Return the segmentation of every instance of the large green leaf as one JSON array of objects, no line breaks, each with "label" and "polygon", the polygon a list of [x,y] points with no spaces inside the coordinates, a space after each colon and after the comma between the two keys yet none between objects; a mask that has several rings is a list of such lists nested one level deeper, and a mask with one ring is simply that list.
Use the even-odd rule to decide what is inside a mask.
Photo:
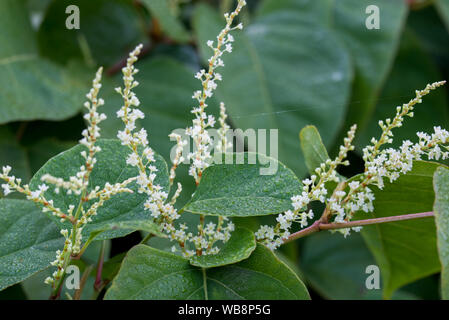
[{"label": "large green leaf", "polygon": [[[88,64],[112,65],[128,54],[133,47],[145,39],[145,28],[138,10],[130,0],[77,0],[76,2],[69,0],[53,0],[47,8],[38,32],[39,49],[42,55],[65,65],[72,58],[84,58]],[[65,14],[66,7],[74,4],[78,6],[80,13],[80,29],[67,29],[65,24],[69,14]]]},{"label": "large green leaf", "polygon": [[[116,195],[104,204],[98,211],[98,215],[93,217],[93,221],[82,230],[87,237],[90,232],[104,228],[113,226],[118,223],[124,221],[143,220],[150,219],[148,212],[144,210],[143,205],[147,196],[138,193],[136,185],[133,184],[129,187],[134,190],[133,194],[122,194]],[[128,147],[122,146],[118,140],[99,140],[98,143],[102,150],[96,155],[97,161],[90,178],[90,189],[98,185],[101,189],[106,182],[113,183],[120,182],[137,175],[137,169],[126,164],[126,159],[129,152]],[[35,175],[32,179],[30,185],[32,189],[41,184],[41,177],[46,173],[68,180],[70,176],[75,175],[79,168],[85,161],[79,153],[86,148],[80,144],[71,149],[58,155],[47,162]],[[77,205],[79,202],[79,196],[73,195],[68,195],[64,192],[55,193],[51,187],[45,194],[46,197],[53,200],[55,206],[65,211],[70,204]],[[157,176],[155,183],[161,185],[166,192],[169,188],[167,166],[165,162],[161,156],[157,155],[155,165],[158,169]],[[108,239],[123,236],[139,228],[136,227],[131,229],[115,229],[104,232],[95,239]],[[92,203],[86,203],[86,207]]]},{"label": "large green leaf", "polygon": [[206,268],[217,267],[236,263],[249,257],[256,247],[256,240],[253,232],[243,228],[238,228],[232,232],[231,238],[224,245],[220,250],[218,254],[212,255],[195,256],[190,259],[190,263],[195,266]]},{"label": "large green leaf", "polygon": [[[198,214],[229,216],[256,216],[274,214],[291,209],[291,197],[301,192],[302,185],[292,171],[276,160],[259,154],[244,153],[244,164],[239,164],[239,154],[232,154],[233,160],[232,164],[216,164],[207,168],[204,172],[200,183],[190,202],[185,206],[185,210]],[[270,166],[276,170],[274,174],[264,175],[261,171]],[[248,164],[252,154],[256,160],[254,164]]]},{"label": "large green leaf", "polygon": [[[380,91],[391,67],[398,47],[402,30],[407,14],[407,4],[403,1],[378,0],[374,2],[370,0],[344,0],[342,1],[334,1],[334,10],[330,27],[334,29],[350,51],[356,68],[351,101],[347,115],[346,124],[347,128],[354,123],[358,124],[361,131],[370,120]],[[379,8],[380,29],[366,29],[365,22],[368,16],[365,12],[366,8],[374,4]]]},{"label": "large green leaf", "polygon": [[64,240],[60,233],[56,224],[52,221],[34,204],[28,201],[24,200],[0,199],[0,290],[19,282],[48,267],[55,257],[55,252],[63,247]]},{"label": "large green leaf", "polygon": [[301,129],[299,137],[300,137],[301,148],[305,159],[306,165],[310,174],[314,174],[314,170],[317,168],[329,158],[327,151],[323,143],[320,135],[316,127],[309,125]]},{"label": "large green leaf", "polygon": [[143,0],[143,2],[158,21],[161,25],[163,31],[167,33],[167,35],[176,40],[180,42],[186,42],[190,40],[190,36],[183,25],[177,18],[175,14],[169,5],[169,2],[165,0]]},{"label": "large green leaf", "polygon": [[[225,67],[217,71],[223,75],[223,82],[219,83],[216,96],[226,104],[233,124],[240,129],[279,129],[279,159],[299,175],[303,175],[307,171],[301,158],[300,149],[297,139],[299,129],[311,123],[319,129],[324,141],[329,145],[342,125],[350,90],[350,83],[352,76],[349,55],[337,37],[320,25],[307,25],[301,18],[303,13],[298,10],[285,10],[257,16],[250,25],[245,26],[243,32],[234,32],[235,41],[233,52],[223,56]],[[207,40],[214,40],[224,23],[223,18],[207,6],[198,6],[194,15],[193,25],[197,36],[204,62],[213,53],[206,45]],[[257,151],[255,145],[248,143],[248,150]]]},{"label": "large green leaf", "polygon": [[[326,231],[311,236],[304,239],[304,243],[301,250],[300,265],[305,280],[322,296],[327,299],[332,299],[369,300],[382,298],[382,291],[378,289],[368,290],[365,283],[367,277],[371,274],[366,274],[366,268],[370,265],[376,265],[375,260],[363,240],[360,234],[353,234],[349,237],[345,238],[340,234],[333,234]],[[397,291],[392,299],[412,299],[416,297],[408,293]]]},{"label": "large green leaf", "polygon": [[[409,101],[414,95],[414,90],[424,88],[426,84],[441,80],[442,77],[431,57],[426,53],[413,33],[409,29],[404,34],[402,39],[400,48],[393,68],[382,91],[374,113],[371,121],[360,138],[358,144],[361,149],[369,143],[372,137],[379,137],[381,134],[381,130],[378,124],[378,120],[394,117],[395,111],[395,107]],[[445,90],[439,89],[425,97],[422,104],[415,107],[413,118],[407,118],[402,127],[394,131],[394,146],[400,146],[403,140],[412,139],[416,139],[416,131],[432,132],[434,126],[440,125],[444,127],[448,124],[447,97]]]},{"label": "large green leaf", "polygon": [[65,70],[39,57],[35,36],[30,24],[27,10],[24,5],[26,1],[6,0],[0,2],[0,44],[0,85],[2,89],[0,93],[0,123],[19,120],[43,119],[60,120],[73,115],[81,108],[84,94],[88,91],[83,80],[82,81],[69,70]]},{"label": "large green leaf", "polygon": [[[390,298],[395,290],[409,283],[439,271],[440,267],[436,245],[435,223],[433,218],[424,218],[395,222],[391,222],[377,225],[365,226],[362,231],[362,235],[373,254],[381,270],[383,277],[383,287],[384,297]],[[373,203],[375,210],[367,217],[366,213],[358,214],[356,218],[375,218],[406,214],[432,211],[434,193],[432,183],[433,175],[439,164],[421,161],[415,161],[413,170],[393,183],[386,183],[384,190],[373,188],[375,199]]]},{"label": "large green leaf", "polygon": [[257,300],[262,299],[309,299],[308,293],[304,285],[294,272],[276,258],[272,252],[259,244],[249,259],[236,264],[210,269],[201,269],[190,265],[188,260],[170,253],[165,252],[140,244],[129,251],[116,278],[107,292],[105,298],[110,300],[129,299],[184,299],[188,300],[245,299]]},{"label": "large green leaf", "polygon": [[449,301],[449,222],[449,169],[441,167],[436,170],[434,177],[435,200],[434,211],[436,221],[438,246],[439,255],[442,267],[441,278],[441,284],[442,298]]},{"label": "large green leaf", "polygon": [[[312,28],[318,25],[326,27],[345,45],[351,56],[355,69],[351,101],[347,115],[346,124],[347,128],[354,123],[358,123],[360,128],[367,124],[374,106],[380,89],[391,67],[399,41],[402,28],[406,18],[407,7],[404,1],[379,0],[374,2],[370,0],[317,0],[313,1],[291,0],[263,0],[259,11],[261,16],[276,13],[286,15],[290,12],[294,12],[298,20]],[[368,16],[365,11],[369,5],[375,5],[379,8],[380,20],[380,29],[366,29],[365,22]],[[310,49],[311,44],[307,41],[305,46]],[[326,142],[328,136],[324,135]],[[322,128],[318,127],[321,133]]]}]

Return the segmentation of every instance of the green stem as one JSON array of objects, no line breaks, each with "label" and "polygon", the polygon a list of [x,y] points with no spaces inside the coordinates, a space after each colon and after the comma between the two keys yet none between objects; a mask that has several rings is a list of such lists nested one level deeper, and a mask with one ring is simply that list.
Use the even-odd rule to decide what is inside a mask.
[{"label": "green stem", "polygon": [[144,239],[139,243],[141,244],[146,244],[148,241],[150,239],[155,235],[150,232],[149,234],[148,232],[148,236],[147,234]]},{"label": "green stem", "polygon": [[72,245],[74,245],[76,240],[77,226],[78,219],[81,213],[83,203],[83,199],[84,199],[87,193],[87,191],[85,188],[82,192],[81,196],[76,212],[74,216],[73,222],[72,241]]},{"label": "green stem", "polygon": [[84,253],[87,248],[90,244],[95,238],[97,235],[93,236],[90,236],[86,242],[83,246],[80,251],[76,257],[72,257],[72,259],[80,259],[80,258]]},{"label": "green stem", "polygon": [[333,230],[345,228],[355,227],[376,224],[399,221],[414,219],[429,217],[434,216],[434,212],[424,212],[422,213],[418,213],[393,216],[361,220],[354,221],[350,221],[346,223],[323,223],[321,219],[316,221],[308,227],[290,235],[288,239],[284,241],[284,244],[311,234],[317,232],[324,230]]},{"label": "green stem", "polygon": [[[62,275],[58,282],[56,283],[53,292],[52,290],[52,294],[50,297],[51,300],[55,300],[59,297],[62,286],[63,281],[65,277],[65,271],[70,262],[72,257],[70,252],[67,252],[67,253],[64,259],[64,264],[63,266],[64,270]],[[84,197],[86,196],[87,190],[83,190],[74,218],[72,224],[73,224],[72,233],[72,240],[71,238],[72,245],[74,245],[76,240],[77,222],[78,219],[81,212]],[[81,255],[77,255],[78,259]]]},{"label": "green stem", "polygon": [[[63,281],[64,283],[65,276],[65,272],[64,272],[54,288],[49,299],[52,300],[57,300],[59,297],[61,292]],[[65,267],[65,264],[64,265]]]}]

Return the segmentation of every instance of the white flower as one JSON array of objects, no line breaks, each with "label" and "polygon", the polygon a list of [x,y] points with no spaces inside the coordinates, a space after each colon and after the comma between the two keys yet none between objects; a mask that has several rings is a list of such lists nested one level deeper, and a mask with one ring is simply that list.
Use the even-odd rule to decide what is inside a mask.
[{"label": "white flower", "polygon": [[129,153],[128,160],[127,158],[126,163],[132,166],[137,166],[139,163],[139,158],[137,154],[133,153],[131,153],[130,155]]},{"label": "white flower", "polygon": [[13,191],[9,188],[11,187],[7,184],[2,184],[3,192],[5,196],[11,193]]}]

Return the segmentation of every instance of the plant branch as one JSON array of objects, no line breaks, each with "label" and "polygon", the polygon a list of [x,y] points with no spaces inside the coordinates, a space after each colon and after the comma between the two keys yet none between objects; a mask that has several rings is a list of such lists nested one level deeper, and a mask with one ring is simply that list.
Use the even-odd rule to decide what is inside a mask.
[{"label": "plant branch", "polygon": [[151,233],[148,233],[145,237],[140,243],[141,244],[146,244],[153,236],[154,238],[154,234],[150,232]]},{"label": "plant branch", "polygon": [[105,249],[105,241],[106,243],[105,239],[102,243],[100,251],[100,255],[98,261],[97,268],[96,279],[94,285],[94,287],[95,291],[99,292],[101,289],[103,281],[102,280],[102,273],[104,261]]},{"label": "plant branch", "polygon": [[89,265],[84,272],[80,281],[80,288],[75,291],[74,295],[73,300],[79,300],[81,299],[81,295],[85,286],[87,280],[90,274],[93,269],[93,266]]},{"label": "plant branch", "polygon": [[345,228],[362,226],[376,224],[399,221],[415,219],[429,217],[434,216],[434,212],[424,212],[422,213],[418,213],[393,216],[378,218],[350,221],[346,223],[324,223],[321,219],[316,221],[308,227],[292,234],[283,242],[286,243],[301,238],[310,234],[324,230],[332,230]]}]

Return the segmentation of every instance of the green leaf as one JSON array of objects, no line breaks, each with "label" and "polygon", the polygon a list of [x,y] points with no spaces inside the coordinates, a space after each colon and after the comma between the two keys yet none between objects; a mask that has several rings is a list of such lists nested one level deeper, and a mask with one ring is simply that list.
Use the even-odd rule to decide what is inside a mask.
[{"label": "green leaf", "polygon": [[353,234],[346,239],[339,234],[332,234],[329,232],[320,232],[320,233],[307,238],[301,252],[300,265],[305,277],[312,287],[322,296],[327,299],[365,299],[371,296],[378,299],[382,297],[380,290],[367,290],[365,284],[365,280],[368,275],[365,272],[366,266],[376,264],[373,257],[359,234]]},{"label": "green leaf", "polygon": [[[259,11],[261,15],[278,14],[287,16],[290,12],[294,12],[297,19],[304,24],[304,28],[313,28],[317,26],[327,27],[347,49],[351,56],[355,71],[351,98],[344,128],[349,128],[352,124],[357,123],[360,130],[367,124],[376,101],[379,92],[391,67],[398,45],[402,29],[406,19],[407,5],[402,1],[379,0],[374,3],[370,0],[346,0],[342,1],[322,0],[309,1],[295,0],[263,0]],[[365,13],[366,8],[374,4],[379,7],[380,29],[374,29],[370,30],[366,28],[365,22],[369,15]],[[311,46],[310,42],[304,42],[309,51]],[[323,134],[324,140],[327,141],[328,137]],[[318,127],[320,132],[323,132],[321,127]]]},{"label": "green leaf", "polygon": [[436,0],[435,3],[436,8],[442,19],[445,24],[448,31],[449,33],[449,4],[447,1],[441,0]]},{"label": "green leaf", "polygon": [[371,0],[347,0],[343,1],[334,1],[334,6],[331,26],[350,51],[355,65],[355,75],[351,101],[347,114],[346,128],[355,123],[359,124],[359,130],[363,130],[370,121],[379,93],[391,68],[398,47],[401,34],[407,15],[407,4],[403,1],[378,0],[375,4],[379,9],[380,29],[366,29],[365,22],[368,16],[365,12],[366,8],[374,3]]},{"label": "green leaf", "polygon": [[209,269],[201,269],[193,266],[184,258],[143,245],[138,245],[129,251],[117,276],[106,294],[105,299],[109,300],[130,299],[180,299],[191,300],[208,299],[212,300],[245,299],[257,300],[262,299],[309,299],[309,295],[301,280],[268,249],[259,244],[249,259],[243,261],[236,264]]},{"label": "green leaf", "polygon": [[[77,142],[73,141],[62,141],[52,138],[44,138],[44,139],[34,142],[30,145],[26,147],[27,159],[29,163],[31,171],[34,175],[48,160],[57,155],[77,145]],[[14,163],[14,169],[16,166]],[[29,179],[25,180],[29,182]]]},{"label": "green leaf", "polygon": [[316,127],[310,125],[303,128],[300,132],[300,138],[301,148],[305,159],[306,165],[310,174],[315,174],[314,170],[320,166],[320,164],[325,162],[329,157],[326,149],[323,143],[320,135]]},{"label": "green leaf", "polygon": [[258,16],[262,16],[277,12],[295,11],[297,15],[295,18],[305,24],[326,26],[331,18],[330,16],[332,12],[333,0],[299,1],[301,0],[261,0],[256,12]]},{"label": "green leaf", "polygon": [[232,232],[231,238],[224,245],[220,250],[218,254],[212,255],[195,256],[190,259],[191,264],[198,267],[207,268],[217,267],[227,265],[239,262],[249,257],[256,247],[256,243],[254,233],[244,228],[236,228],[236,230]]},{"label": "green leaf", "polygon": [[64,240],[60,233],[57,225],[53,222],[34,204],[25,200],[0,199],[0,290],[22,281],[36,273],[48,267],[55,258],[55,252],[63,246]]},{"label": "green leaf", "polygon": [[[232,154],[232,164],[218,164],[208,167],[204,172],[200,183],[190,202],[185,206],[185,210],[196,214],[215,215],[232,217],[237,216],[253,216],[275,214],[291,209],[291,197],[301,192],[302,185],[292,171],[276,160],[259,154],[250,153]],[[273,175],[270,170],[269,175],[265,175],[263,170],[269,168],[276,170]],[[249,164],[253,159],[256,164]]]},{"label": "green leaf", "polygon": [[[4,166],[9,165],[13,167],[13,171],[12,174],[19,178],[23,179],[25,181],[29,181],[31,175],[29,162],[27,158],[27,154],[25,149],[19,145],[14,136],[6,127],[0,127],[0,168]],[[2,191],[0,191],[0,195],[2,195]]]},{"label": "green leaf", "polygon": [[[369,274],[366,273],[367,266],[376,264],[374,258],[370,252],[359,233],[354,233],[349,237],[345,238],[340,234],[333,234],[329,232],[320,232],[304,239],[304,244],[301,250],[300,265],[304,278],[310,285],[316,291],[323,297],[327,299],[346,300],[377,300],[382,298],[382,290],[370,290],[366,288],[365,282]],[[397,291],[392,298],[395,299],[412,299],[417,297],[405,292]]]},{"label": "green leaf", "polygon": [[[424,50],[414,34],[408,29],[404,34],[402,39],[400,48],[393,68],[382,91],[374,113],[371,119],[376,119],[377,121],[371,121],[360,137],[358,145],[360,149],[369,143],[372,137],[377,137],[381,135],[381,130],[377,122],[380,119],[392,118],[396,112],[395,107],[407,102],[415,96],[414,90],[425,88],[426,84],[441,80],[442,76],[429,54]],[[404,140],[416,138],[416,132],[433,132],[433,127],[439,125],[444,127],[448,123],[447,100],[447,95],[445,90],[436,90],[423,99],[423,103],[414,108],[414,118],[407,118],[402,127],[394,131],[394,142],[393,146],[399,147]]]},{"label": "green leaf", "polygon": [[[82,230],[87,239],[91,232],[110,227],[114,224],[119,224],[125,221],[138,221],[150,219],[148,212],[142,208],[147,196],[137,193],[136,183],[129,186],[135,192],[132,194],[122,194],[116,195],[105,203],[98,211],[98,215],[94,216],[92,221]],[[138,174],[137,169],[126,164],[126,160],[130,148],[121,145],[119,140],[99,140],[98,145],[102,150],[96,155],[97,161],[90,178],[89,190],[97,186],[103,187],[106,182],[114,183],[123,181]],[[67,180],[78,172],[79,168],[85,161],[79,153],[83,150],[88,150],[83,145],[77,145],[71,149],[58,155],[47,162],[35,175],[31,180],[30,187],[34,189],[41,184],[41,177],[47,173]],[[66,194],[66,192],[55,193],[52,187],[45,194],[46,198],[54,200],[54,205],[65,212],[71,203],[76,206],[79,202],[79,196]],[[167,165],[161,156],[157,155],[155,165],[158,170],[155,183],[161,185],[164,191],[168,192],[169,188]],[[131,229],[120,229],[107,231],[98,236],[95,240],[102,240],[123,236],[137,229],[137,225]],[[86,209],[91,203],[85,203]]]},{"label": "green leaf", "polygon": [[88,90],[85,82],[72,74],[71,70],[65,70],[39,57],[35,36],[29,21],[28,12],[24,5],[26,1],[6,0],[0,2],[0,44],[0,85],[2,89],[0,93],[0,123],[21,120],[43,119],[58,120],[70,117],[78,112],[82,105],[84,95]]},{"label": "green leaf", "polygon": [[[219,83],[216,93],[217,98],[226,104],[232,123],[243,130],[250,129],[277,129],[279,136],[279,158],[299,176],[307,172],[300,153],[300,147],[297,140],[298,131],[307,124],[315,124],[329,146],[343,122],[347,103],[349,98],[352,75],[349,55],[339,40],[329,31],[318,25],[305,25],[301,18],[302,12],[298,10],[290,10],[257,16],[250,25],[244,26],[244,30],[232,33],[235,38],[233,53],[222,56],[226,67],[216,71],[223,75],[223,81]],[[212,52],[206,45],[207,40],[213,40],[224,25],[224,19],[209,7],[199,5],[194,14],[193,24],[204,61],[211,56]],[[256,146],[248,142],[248,150],[257,151]]]},{"label": "green leaf", "polygon": [[169,36],[175,40],[181,42],[188,42],[190,39],[190,35],[182,24],[178,19],[173,11],[169,6],[169,2],[165,0],[143,0],[144,5],[148,8],[151,13],[158,21],[161,25],[163,31]]},{"label": "green leaf", "polygon": [[[362,235],[381,269],[383,277],[383,292],[385,298],[390,298],[395,290],[418,279],[439,272],[440,266],[436,245],[435,223],[433,218],[424,218],[395,222],[391,222],[377,225],[363,226]],[[368,216],[364,213],[358,214],[355,219],[375,218],[432,211],[433,203],[435,197],[432,184],[433,174],[440,164],[415,160],[412,172],[402,176],[392,184],[387,182],[383,191],[373,187],[375,198],[373,203],[375,211]]]},{"label": "green leaf", "polygon": [[439,255],[442,267],[441,276],[441,286],[442,298],[449,301],[449,237],[448,233],[449,229],[449,169],[440,166],[435,172],[434,177],[435,200],[434,211],[437,229],[437,243]]},{"label": "green leaf", "polygon": [[102,224],[100,226],[93,228],[90,232],[90,239],[91,241],[95,239],[100,235],[105,232],[112,230],[125,230],[125,233],[130,233],[138,230],[147,232],[157,236],[164,237],[165,235],[161,232],[159,227],[153,223],[151,219],[147,218],[148,219],[126,221],[122,221]]},{"label": "green leaf", "polygon": [[410,28],[417,36],[421,45],[426,49],[427,53],[431,54],[435,61],[438,61],[438,65],[447,65],[449,62],[449,47],[445,44],[449,42],[449,33],[438,13],[435,6],[426,6],[418,10],[412,10],[407,19],[407,28]]},{"label": "green leaf", "polygon": [[[42,23],[38,31],[38,43],[41,54],[61,64],[65,64],[71,59],[79,59],[84,58],[88,65],[98,64],[107,66],[112,65],[121,59],[140,42],[145,41],[146,37],[140,13],[130,0],[77,0],[76,2],[69,0],[58,0],[51,2],[45,13]],[[80,29],[66,29],[66,19],[70,16],[64,12],[68,6],[76,3],[80,11]]]}]

